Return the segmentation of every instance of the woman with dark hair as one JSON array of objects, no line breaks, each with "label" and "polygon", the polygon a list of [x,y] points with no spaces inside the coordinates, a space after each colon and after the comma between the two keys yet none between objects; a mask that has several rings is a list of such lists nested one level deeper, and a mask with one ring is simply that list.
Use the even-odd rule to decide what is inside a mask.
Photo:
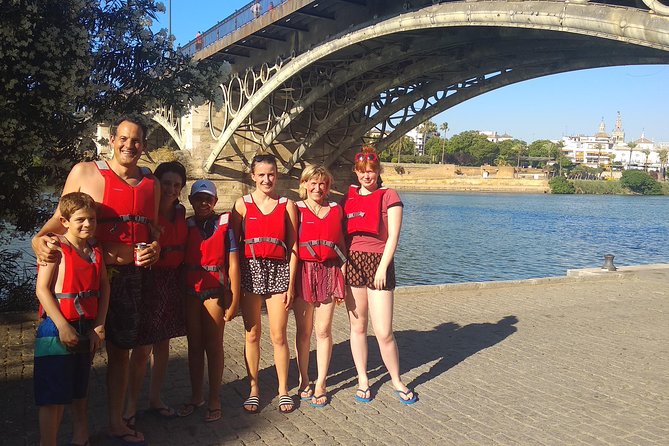
[{"label": "woman with dark hair", "polygon": [[251,175],[256,187],[252,193],[239,198],[234,205],[232,218],[234,231],[240,238],[240,264],[243,295],[240,304],[245,327],[245,356],[250,386],[249,398],[242,405],[248,413],[257,413],[259,409],[259,393],[258,374],[260,354],[261,308],[265,302],[269,319],[270,335],[274,350],[274,358],[278,381],[279,409],[282,413],[293,412],[295,403],[288,394],[288,370],[290,355],[286,336],[288,315],[294,297],[297,266],[297,210],[294,202],[278,195],[276,185],[278,172],[276,158],[269,153],[254,156],[251,165]]},{"label": "woman with dark hair", "polygon": [[381,356],[391,378],[395,393],[402,404],[412,404],[417,401],[417,394],[405,386],[400,377],[399,354],[392,327],[395,281],[394,256],[398,243],[404,206],[395,190],[382,187],[380,162],[375,149],[366,145],[355,157],[354,171],[360,185],[350,187],[344,199],[344,207],[349,257],[346,269],[346,281],[352,292],[346,301],[351,329],[350,341],[352,353],[358,376],[358,388],[354,397],[357,402],[369,403],[373,398],[370,388],[367,373],[367,358],[368,354],[367,333],[368,320],[371,319],[375,335],[379,345]]},{"label": "woman with dark hair", "polygon": [[183,261],[187,232],[184,207],[179,202],[180,193],[186,182],[186,171],[183,165],[176,161],[161,163],[154,174],[160,183],[161,193],[157,229],[160,233],[159,242],[161,247],[160,260],[149,270],[145,270],[148,277],[144,298],[140,307],[140,325],[137,342],[139,346],[133,349],[130,361],[130,376],[127,403],[123,419],[130,428],[134,430],[138,401],[146,369],[146,363],[151,355],[151,374],[148,412],[163,418],[172,418],[176,416],[176,411],[164,403],[161,396],[161,390],[165,379],[169,356],[169,339],[186,335],[184,316],[184,303],[179,280],[179,267]]}]

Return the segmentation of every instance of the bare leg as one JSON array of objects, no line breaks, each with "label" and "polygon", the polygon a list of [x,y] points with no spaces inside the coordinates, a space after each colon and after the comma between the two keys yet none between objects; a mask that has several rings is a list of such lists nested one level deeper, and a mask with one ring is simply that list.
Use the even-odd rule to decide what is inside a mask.
[{"label": "bare leg", "polygon": [[137,412],[138,401],[146,372],[146,367],[148,358],[151,353],[152,346],[142,346],[134,348],[130,356],[129,372],[128,393],[125,407],[124,418],[128,419],[135,416]]},{"label": "bare leg", "polygon": [[153,345],[153,351],[151,369],[151,375],[149,393],[149,407],[159,409],[168,407],[163,401],[161,395],[162,388],[165,380],[169,358],[169,338]]},{"label": "bare leg", "polygon": [[186,305],[185,312],[187,333],[188,353],[188,363],[191,385],[191,397],[190,404],[199,405],[203,400],[204,362],[204,350],[201,315],[203,305],[199,298],[189,295],[186,298]]},{"label": "bare leg", "polygon": [[87,412],[87,398],[82,398],[72,400],[71,408],[73,423],[73,430],[72,443],[82,445],[89,441],[88,421]]},{"label": "bare leg", "polygon": [[[261,317],[262,296],[256,294],[244,292],[240,303],[245,329],[245,358],[250,387],[250,391],[249,396],[259,396],[259,391],[258,374],[260,355]],[[254,407],[248,406],[244,406],[248,410],[254,410]]]},{"label": "bare leg", "polygon": [[304,301],[301,297],[297,297],[293,303],[293,308],[296,324],[296,355],[299,372],[299,383],[298,388],[301,394],[303,390],[307,389],[310,383],[308,372],[312,330],[313,328],[313,322],[314,304]]},{"label": "bare leg", "polygon": [[[319,304],[315,309],[315,326],[317,349],[317,360],[318,376],[315,385],[315,397],[319,396],[326,395],[327,391],[326,381],[331,357],[333,344],[332,337],[332,324],[335,305],[333,301]],[[313,401],[318,404],[324,404],[324,400]]]},{"label": "bare leg", "polygon": [[130,435],[130,437],[126,437],[126,442],[133,442],[133,439],[139,442],[143,441],[143,435],[128,428],[122,419],[124,401],[128,386],[129,362],[129,350],[118,348],[111,342],[107,342],[106,345],[108,357],[107,383],[108,393],[109,419],[109,434],[113,436]]},{"label": "bare leg", "polygon": [[[408,389],[403,383],[400,376],[399,354],[392,327],[393,315],[394,295],[392,291],[374,290],[368,290],[369,313],[371,318],[375,335],[379,345],[381,356],[391,378],[394,389],[407,393]],[[409,395],[409,400],[413,395]]]},{"label": "bare leg", "polygon": [[62,420],[64,409],[64,405],[47,405],[45,406],[40,406],[38,410],[39,425],[40,431],[40,446],[57,446],[57,437],[60,424]]},{"label": "bare leg", "polygon": [[209,394],[208,408],[211,410],[220,410],[221,406],[219,390],[221,386],[224,360],[223,349],[223,338],[225,322],[224,317],[223,298],[219,299],[215,298],[206,300],[202,308],[202,320],[203,342],[207,357],[208,368]]},{"label": "bare leg", "polygon": [[358,376],[358,388],[364,390],[369,387],[369,383],[367,373],[367,364],[368,350],[367,337],[368,315],[368,305],[367,288],[361,287],[351,287],[352,294],[346,296],[346,303],[348,311],[351,332],[350,337],[350,342],[353,359],[355,364]]},{"label": "bare leg", "polygon": [[[270,328],[270,337],[273,345],[275,366],[277,374],[279,395],[288,395],[288,373],[290,354],[286,335],[288,316],[288,312],[284,305],[285,293],[273,295],[266,300],[267,309]],[[291,411],[292,407],[288,408],[282,405],[282,411]]]}]

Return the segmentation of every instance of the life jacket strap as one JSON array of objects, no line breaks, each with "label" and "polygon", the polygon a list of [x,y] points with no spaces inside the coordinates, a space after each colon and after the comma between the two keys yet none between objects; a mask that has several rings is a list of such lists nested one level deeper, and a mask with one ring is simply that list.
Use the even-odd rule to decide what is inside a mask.
[{"label": "life jacket strap", "polygon": [[346,218],[364,217],[365,216],[365,212],[363,211],[359,211],[355,212],[346,214]]},{"label": "life jacket strap", "polygon": [[331,241],[327,240],[310,240],[310,241],[299,243],[299,246],[305,247],[311,255],[315,258],[319,258],[312,246],[322,245],[326,246],[334,250],[336,254],[337,254],[341,261],[345,263],[347,259],[343,252],[340,249],[337,244]]},{"label": "life jacket strap", "polygon": [[160,258],[164,257],[167,253],[181,251],[185,251],[184,246],[180,245],[169,245],[165,246],[162,246],[161,249]]},{"label": "life jacket strap", "polygon": [[131,215],[123,215],[115,217],[111,217],[97,220],[100,223],[123,222],[135,222],[145,224],[149,224],[150,220],[143,216],[135,215],[129,214]]},{"label": "life jacket strap", "polygon": [[90,298],[98,298],[98,290],[88,290],[83,292],[75,293],[55,293],[55,297],[59,299],[72,299],[74,300],[73,304],[76,311],[80,318],[81,319],[85,317],[85,313],[81,305],[81,299]]},{"label": "life jacket strap", "polygon": [[257,243],[266,242],[281,246],[283,247],[285,252],[287,252],[287,248],[285,244],[282,240],[276,238],[270,237],[255,237],[257,238],[245,239],[244,243],[248,244],[252,255],[253,260],[256,260],[256,258],[253,245]]}]

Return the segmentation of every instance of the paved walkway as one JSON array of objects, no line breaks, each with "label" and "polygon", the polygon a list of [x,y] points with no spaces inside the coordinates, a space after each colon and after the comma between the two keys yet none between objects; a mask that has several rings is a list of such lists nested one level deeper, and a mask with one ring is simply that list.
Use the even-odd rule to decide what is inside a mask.
[{"label": "paved walkway", "polygon": [[[226,326],[226,365],[223,390],[223,421],[205,425],[202,410],[188,418],[162,421],[148,415],[139,418],[138,427],[154,445],[210,445],[231,444],[254,445],[435,445],[462,444],[575,445],[669,445],[669,264],[639,268],[627,268],[621,273],[517,282],[405,288],[397,291],[395,314],[395,333],[400,349],[403,377],[420,394],[420,401],[412,406],[401,405],[394,395],[371,336],[369,365],[375,398],[371,404],[356,403],[353,398],[356,382],[347,339],[347,322],[344,307],[336,308],[333,359],[329,381],[332,405],[320,410],[304,405],[288,416],[278,413],[269,339],[265,333],[261,366],[262,414],[247,415],[239,408],[247,392],[243,359],[243,335],[241,317]],[[0,328],[1,359],[0,445],[33,445],[38,443],[37,423],[32,391],[32,344],[36,322],[13,320],[5,316]],[[114,444],[105,436],[105,357],[99,353],[94,364],[90,393],[92,445]],[[173,343],[165,400],[175,406],[189,398],[185,339],[176,339]],[[69,415],[65,418],[61,438],[64,445],[70,437]],[[294,362],[291,369],[292,386],[297,386]],[[291,320],[290,339],[294,339],[294,325]]]}]

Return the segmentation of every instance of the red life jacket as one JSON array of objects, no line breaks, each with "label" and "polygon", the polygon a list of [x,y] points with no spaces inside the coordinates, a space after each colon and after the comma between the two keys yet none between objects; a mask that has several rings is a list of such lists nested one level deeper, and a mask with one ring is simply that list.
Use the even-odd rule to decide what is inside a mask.
[{"label": "red life jacket", "polygon": [[96,161],[96,165],[105,182],[103,202],[99,203],[97,215],[98,225],[96,233],[97,239],[102,242],[114,242],[129,245],[141,242],[151,242],[151,237],[149,223],[156,220],[154,187],[156,179],[147,168],[140,168],[144,176],[137,186],[131,186],[119,177],[109,166],[106,161]]},{"label": "red life jacket", "polygon": [[263,258],[285,260],[287,251],[285,243],[285,218],[288,199],[284,197],[279,198],[277,206],[273,209],[271,213],[266,215],[262,213],[253,200],[252,195],[248,194],[243,197],[246,207],[246,215],[243,222],[244,226],[244,252],[246,258]]},{"label": "red life jacket", "polygon": [[170,221],[159,215],[158,220],[159,224],[162,228],[162,232],[159,239],[159,243],[161,248],[160,254],[160,258],[153,266],[165,268],[176,268],[184,261],[186,241],[188,236],[188,228],[186,222],[185,215],[186,209],[180,204],[175,205],[175,212],[174,221]]},{"label": "red life jacket", "polygon": [[380,229],[382,201],[387,188],[379,188],[370,194],[364,195],[359,194],[360,186],[350,185],[344,205],[344,210],[346,218],[346,229],[348,234],[361,233],[371,234],[375,236],[379,234]]},{"label": "red life jacket", "polygon": [[188,231],[184,263],[186,267],[186,285],[188,292],[204,300],[214,295],[220,298],[222,289],[227,286],[227,278],[226,251],[225,246],[230,213],[226,212],[220,215],[214,215],[206,221],[214,225],[214,230],[212,235],[208,237],[198,225],[194,217],[190,217],[186,220]]},{"label": "red life jacket", "polygon": [[322,219],[315,215],[303,200],[295,203],[300,213],[298,237],[298,256],[300,260],[323,262],[330,259],[340,258],[342,262],[346,262],[346,257],[336,244],[339,242],[342,230],[342,222],[343,212],[341,207],[337,203],[331,202],[329,204],[330,209],[327,215]]},{"label": "red life jacket", "polygon": [[[68,321],[73,322],[82,319],[94,320],[98,313],[98,302],[100,283],[100,272],[103,256],[100,247],[93,242],[88,242],[92,250],[90,258],[82,258],[78,252],[68,242],[61,239],[60,246],[62,253],[61,262],[64,262],[64,276],[62,282],[62,289],[53,294],[58,300],[61,312]],[[40,315],[44,317],[44,312],[40,305]]]}]

